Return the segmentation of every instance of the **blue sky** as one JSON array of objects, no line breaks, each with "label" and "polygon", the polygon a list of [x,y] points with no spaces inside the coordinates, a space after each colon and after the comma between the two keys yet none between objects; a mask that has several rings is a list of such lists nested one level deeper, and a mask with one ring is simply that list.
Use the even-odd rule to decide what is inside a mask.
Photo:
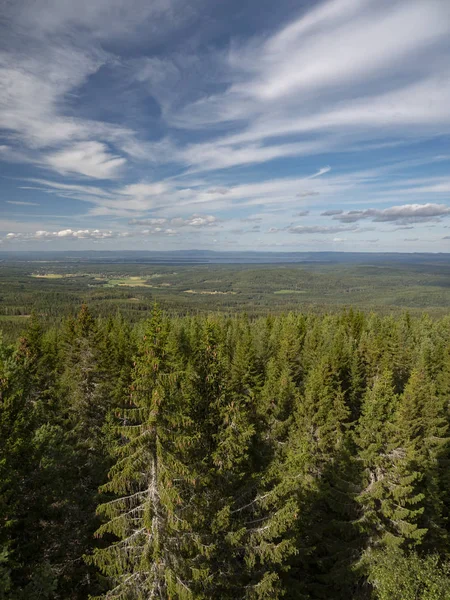
[{"label": "blue sky", "polygon": [[158,249],[400,251],[450,252],[450,2],[446,0],[226,0],[4,0],[0,0],[0,248],[6,250]]}]

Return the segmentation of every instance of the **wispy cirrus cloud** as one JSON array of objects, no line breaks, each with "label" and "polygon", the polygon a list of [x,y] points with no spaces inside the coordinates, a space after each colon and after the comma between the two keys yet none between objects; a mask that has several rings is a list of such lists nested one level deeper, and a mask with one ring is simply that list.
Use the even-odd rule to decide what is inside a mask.
[{"label": "wispy cirrus cloud", "polygon": [[214,215],[200,215],[196,214],[187,218],[179,217],[175,217],[170,219],[166,218],[133,219],[128,222],[131,225],[143,226],[148,225],[168,225],[176,227],[192,227],[197,228],[210,227],[214,227],[218,225],[219,221]]},{"label": "wispy cirrus cloud", "polygon": [[[98,0],[94,3],[81,0],[75,4],[64,0],[35,1],[19,0],[2,6],[2,31],[3,43],[0,47],[0,127],[6,134],[7,143],[2,145],[2,153],[6,160],[24,160],[47,169],[99,179],[115,178],[126,159],[124,155],[144,155],[135,129],[106,119],[90,118],[76,107],[79,90],[97,76],[102,69],[119,70],[122,59],[105,47],[115,43],[127,44],[152,32],[153,40],[161,39],[189,18],[192,11],[177,0],[156,0],[150,3],[139,0]],[[112,145],[112,153],[106,146]],[[110,96],[109,103],[115,102]]]},{"label": "wispy cirrus cloud", "polygon": [[75,4],[69,0],[46,0],[45,4],[29,0],[12,3],[5,17],[20,23],[21,28],[30,34],[46,37],[61,31],[68,33],[75,30],[89,31],[89,39],[106,41],[126,39],[129,43],[129,35],[151,35],[160,40],[164,35],[178,27],[187,17],[191,9],[183,7],[183,3],[173,0],[154,0],[150,3],[139,0],[97,0],[93,3],[89,0],[78,0]]},{"label": "wispy cirrus cloud", "polygon": [[[217,62],[231,82],[223,92],[206,96],[174,111],[166,110],[165,116],[169,124],[192,129],[214,125],[220,122],[234,125],[236,133],[215,138],[213,143],[191,145],[184,152],[184,159],[189,163],[200,163],[203,169],[222,168],[233,164],[266,161],[278,157],[320,152],[326,148],[335,151],[343,147],[388,135],[409,138],[408,126],[428,136],[450,129],[450,117],[447,108],[450,98],[448,64],[442,57],[449,48],[450,18],[448,5],[440,0],[421,1],[393,0],[376,3],[356,0],[333,0],[319,5],[271,36],[233,45],[226,59],[221,52]],[[220,150],[227,154],[226,158],[215,152]],[[315,139],[304,140],[306,135]],[[397,77],[401,68],[402,78]]]},{"label": "wispy cirrus cloud", "polygon": [[[243,6],[236,0],[219,11],[215,3],[204,0],[154,0],[104,0],[71,2],[67,0],[18,0],[3,6],[0,42],[0,160],[8,160],[15,176],[25,177],[11,196],[11,180],[2,207],[40,204],[54,215],[69,206],[74,220],[17,231],[17,235],[43,231],[42,239],[57,240],[59,231],[121,232],[132,222],[132,236],[159,235],[194,240],[233,233],[252,246],[270,232],[272,244],[316,243],[327,233],[344,242],[343,230],[354,240],[363,230],[357,223],[368,220],[384,245],[389,231],[382,223],[406,227],[439,221],[446,216],[450,183],[444,167],[450,158],[443,145],[450,132],[450,5],[442,0],[310,0],[294,8],[290,0],[282,0],[258,22],[256,0]],[[293,215],[302,217],[301,224],[290,224]],[[331,217],[331,225],[325,226],[322,217]],[[66,239],[85,239],[81,233]],[[255,217],[255,225],[241,227]],[[239,6],[239,28],[234,19]]]},{"label": "wispy cirrus cloud", "polygon": [[126,162],[125,158],[112,155],[108,150],[107,145],[94,141],[88,141],[86,142],[78,142],[67,149],[61,150],[47,156],[47,161],[48,165],[61,174],[76,173],[97,179],[112,179],[118,176],[120,170]]},{"label": "wispy cirrus cloud", "polygon": [[306,192],[301,192],[297,194],[297,197],[301,198],[305,198],[319,195],[319,192],[315,191],[304,191]]}]

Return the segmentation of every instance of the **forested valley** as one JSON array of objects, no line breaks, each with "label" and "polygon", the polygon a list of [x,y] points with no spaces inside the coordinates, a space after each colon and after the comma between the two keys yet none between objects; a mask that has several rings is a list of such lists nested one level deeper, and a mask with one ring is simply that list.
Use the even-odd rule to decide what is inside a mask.
[{"label": "forested valley", "polygon": [[450,596],[450,469],[449,461],[450,319],[404,314],[388,316],[346,310],[332,314],[293,313],[255,318],[239,315],[169,316],[155,305],[147,321],[133,324],[120,315],[96,318],[84,304],[76,315],[44,328],[38,316],[31,316],[20,338],[0,344],[0,600],[170,599],[175,600],[225,599],[448,600]]}]

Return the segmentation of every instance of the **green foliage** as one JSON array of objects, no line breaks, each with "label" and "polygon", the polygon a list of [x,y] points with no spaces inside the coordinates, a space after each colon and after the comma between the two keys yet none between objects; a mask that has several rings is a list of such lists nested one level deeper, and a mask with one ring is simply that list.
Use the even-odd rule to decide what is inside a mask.
[{"label": "green foliage", "polygon": [[[402,315],[398,318],[348,311],[323,316],[293,313],[255,319],[248,316],[171,316],[154,307],[149,321],[137,324],[115,312],[99,317],[84,304],[79,312],[50,327],[40,317],[30,316],[25,332],[11,345],[0,343],[0,600],[84,600],[88,597],[135,600],[153,597],[165,600],[256,600],[284,598],[295,600],[449,599],[448,577],[450,488],[449,467],[450,320]],[[170,277],[166,270],[146,281]],[[263,271],[253,270],[254,281],[262,279]]]},{"label": "green foliage", "polygon": [[450,569],[448,564],[443,565],[438,555],[432,554],[423,558],[414,552],[406,555],[397,550],[377,554],[373,557],[369,580],[374,589],[374,599],[379,600],[448,600],[450,596]]},{"label": "green foliage", "polygon": [[[149,317],[155,299],[170,315],[181,315],[216,312],[236,314],[246,311],[252,317],[300,310],[322,314],[329,311],[339,312],[346,307],[367,311],[375,310],[380,314],[400,314],[407,308],[413,316],[425,310],[436,316],[446,316],[450,303],[450,290],[448,283],[450,269],[447,257],[436,255],[385,256],[365,254],[362,262],[360,257],[340,255],[338,263],[335,256],[306,254],[304,263],[277,265],[183,264],[186,258],[174,257],[175,264],[169,265],[170,255],[164,258],[165,264],[149,264],[145,256],[123,262],[123,258],[68,257],[66,253],[59,259],[45,256],[45,263],[41,262],[43,256],[3,257],[0,287],[0,323],[8,340],[15,340],[25,326],[30,314],[35,310],[46,327],[76,314],[78,306],[85,301],[93,315],[105,319],[119,311],[132,323],[141,322]],[[399,357],[404,348],[398,344]]]},{"label": "green foliage", "polygon": [[103,486],[103,491],[115,495],[114,499],[101,505],[98,512],[107,519],[97,532],[98,536],[112,535],[120,540],[106,548],[95,550],[93,561],[112,582],[113,589],[104,596],[110,598],[140,598],[156,596],[163,597],[192,598],[191,583],[203,574],[196,560],[199,550],[197,537],[191,526],[190,517],[193,508],[186,508],[195,492],[196,474],[189,460],[191,445],[195,443],[195,433],[188,412],[184,410],[179,374],[172,368],[177,359],[172,355],[168,337],[168,324],[156,307],[146,329],[133,370],[130,402],[132,407],[121,411],[120,444],[117,448],[117,461],[110,472],[110,481]]},{"label": "green foliage", "polygon": [[4,547],[0,552],[0,600],[5,600],[8,596],[12,586],[10,569],[8,565],[8,552]]}]

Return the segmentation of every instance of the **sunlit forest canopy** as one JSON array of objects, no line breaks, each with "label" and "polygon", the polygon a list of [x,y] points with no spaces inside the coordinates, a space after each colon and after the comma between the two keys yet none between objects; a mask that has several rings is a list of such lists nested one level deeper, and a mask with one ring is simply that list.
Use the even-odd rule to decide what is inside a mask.
[{"label": "sunlit forest canopy", "polygon": [[196,598],[409,599],[449,599],[449,443],[450,319],[400,313],[392,317],[347,310],[322,315],[299,311],[255,318],[243,315],[170,316],[155,305],[147,319],[134,324],[119,314],[95,318],[86,304],[75,314],[43,328],[37,315],[30,316],[20,337],[0,346],[0,496],[1,598],[87,599]]}]

